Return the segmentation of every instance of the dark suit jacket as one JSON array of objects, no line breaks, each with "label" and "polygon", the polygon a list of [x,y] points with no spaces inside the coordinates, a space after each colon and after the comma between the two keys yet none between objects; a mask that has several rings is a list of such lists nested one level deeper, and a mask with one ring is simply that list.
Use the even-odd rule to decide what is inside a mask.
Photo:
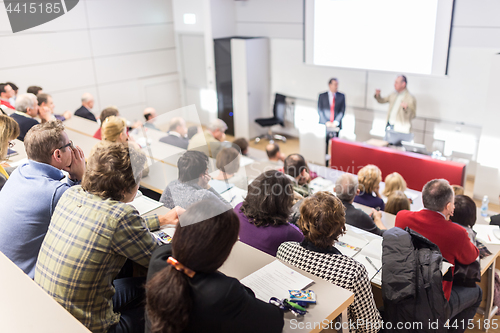
[{"label": "dark suit jacket", "polygon": [[[278,307],[255,298],[254,294],[251,290],[240,283],[237,279],[229,277],[219,272],[209,274],[198,273],[192,278],[187,278],[190,286],[193,299],[193,305],[188,326],[182,333],[200,332],[229,333],[252,333],[281,332],[284,324],[283,313]],[[158,272],[169,265],[165,262],[172,253],[171,244],[159,247],[152,255],[147,276],[148,282]],[[146,322],[146,333],[150,331]]]},{"label": "dark suit jacket", "polygon": [[21,141],[24,141],[25,136],[27,133],[31,128],[39,123],[36,119],[29,117],[27,117],[14,113],[11,116],[18,124],[20,128],[20,133],[17,139]]},{"label": "dark suit jacket", "polygon": [[382,236],[385,230],[382,230],[378,228],[371,217],[363,211],[354,207],[353,205],[347,202],[343,201],[343,203],[346,209],[346,213],[345,220],[346,218],[346,223],[369,232]]},{"label": "dark suit jacket", "polygon": [[187,149],[189,144],[189,140],[186,138],[181,138],[177,136],[168,134],[167,136],[161,138],[159,141],[162,142],[178,147],[183,149]]},{"label": "dark suit jacket", "polygon": [[[324,124],[330,120],[330,102],[328,96],[328,91],[319,95],[318,102],[318,111],[320,119],[319,123]],[[335,109],[334,107],[335,120],[339,122],[339,128],[342,129],[342,120],[345,113],[345,95],[341,93],[337,92],[335,96]]]},{"label": "dark suit jacket", "polygon": [[83,106],[82,106],[77,110],[76,110],[74,114],[77,116],[91,120],[97,122],[97,121],[93,113],[91,113],[88,109]]}]

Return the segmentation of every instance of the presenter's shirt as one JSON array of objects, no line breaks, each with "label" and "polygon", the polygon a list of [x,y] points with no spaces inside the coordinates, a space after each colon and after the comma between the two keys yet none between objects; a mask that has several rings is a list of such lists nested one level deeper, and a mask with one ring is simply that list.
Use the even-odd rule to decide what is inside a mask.
[{"label": "presenter's shirt", "polygon": [[392,108],[389,119],[389,123],[392,125],[395,125],[397,120],[397,116],[400,106],[405,94],[405,91],[402,91],[404,92],[398,94]]}]

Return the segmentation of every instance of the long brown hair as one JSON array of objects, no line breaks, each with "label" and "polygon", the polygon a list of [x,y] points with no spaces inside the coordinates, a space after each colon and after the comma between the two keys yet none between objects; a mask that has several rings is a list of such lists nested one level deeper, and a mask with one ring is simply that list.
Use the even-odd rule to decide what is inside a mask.
[{"label": "long brown hair", "polygon": [[[229,255],[239,233],[239,219],[232,209],[208,219],[202,219],[212,212],[217,204],[210,200],[205,200],[192,205],[180,218],[180,222],[177,226],[172,242],[172,256],[184,265],[199,274],[200,273],[213,273],[223,264]],[[189,323],[189,315],[193,305],[193,301],[188,276],[169,265],[155,275],[146,285],[146,309],[151,325],[151,332],[174,333],[183,331]]]},{"label": "long brown hair", "polygon": [[8,150],[9,141],[13,140],[18,137],[20,133],[20,129],[17,123],[13,118],[0,114],[0,161],[4,160],[7,154]]}]

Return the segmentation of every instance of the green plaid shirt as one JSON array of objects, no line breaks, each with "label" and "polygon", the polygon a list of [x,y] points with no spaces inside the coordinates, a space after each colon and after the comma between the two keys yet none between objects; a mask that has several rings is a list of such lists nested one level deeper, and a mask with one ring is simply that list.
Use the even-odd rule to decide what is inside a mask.
[{"label": "green plaid shirt", "polygon": [[79,186],[75,186],[65,192],[59,201],[52,217],[50,225],[39,253],[35,274],[35,281],[60,304],[92,332],[105,332],[120,320],[120,314],[113,311],[112,298],[115,292],[112,282],[128,258],[143,266],[148,267],[152,252],[158,247],[149,230],[159,229],[159,220],[157,216],[148,217],[144,219],[138,214],[137,210],[130,205],[112,200],[103,200],[98,196],[87,193]]}]

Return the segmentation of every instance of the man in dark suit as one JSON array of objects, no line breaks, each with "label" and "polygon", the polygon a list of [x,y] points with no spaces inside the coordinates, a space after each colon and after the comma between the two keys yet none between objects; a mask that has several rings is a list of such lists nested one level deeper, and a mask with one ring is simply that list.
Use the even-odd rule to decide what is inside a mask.
[{"label": "man in dark suit", "polygon": [[189,144],[189,141],[186,136],[188,131],[186,125],[185,120],[180,117],[176,117],[171,119],[170,124],[169,131],[167,136],[161,138],[160,141],[180,148],[187,149]]},{"label": "man in dark suit", "polygon": [[345,95],[337,91],[338,87],[338,81],[335,77],[329,80],[329,90],[319,95],[318,104],[319,122],[326,125],[326,154],[328,154],[328,144],[331,138],[338,137],[338,133],[342,128],[342,121],[345,111]]},{"label": "man in dark suit", "polygon": [[73,113],[77,116],[91,120],[97,122],[95,115],[91,112],[92,109],[94,105],[94,100],[93,96],[89,93],[84,93],[81,98],[82,102],[82,106],[77,110]]},{"label": "man in dark suit", "polygon": [[337,196],[342,202],[345,208],[345,215],[346,223],[369,232],[382,236],[386,228],[381,221],[382,213],[373,209],[371,215],[369,215],[360,209],[358,209],[353,206],[354,198],[360,191],[358,187],[358,181],[356,176],[349,173],[345,173],[337,178],[336,182],[335,191]]}]

